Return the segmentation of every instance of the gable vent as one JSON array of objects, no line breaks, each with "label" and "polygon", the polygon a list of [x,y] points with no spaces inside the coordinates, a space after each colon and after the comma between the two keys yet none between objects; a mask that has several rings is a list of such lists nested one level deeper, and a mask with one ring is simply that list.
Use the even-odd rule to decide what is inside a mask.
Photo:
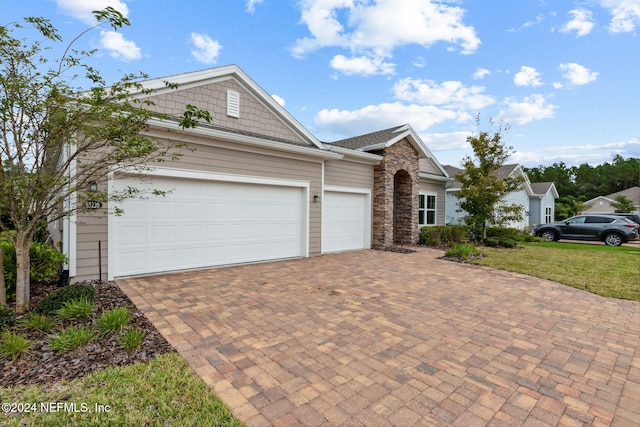
[{"label": "gable vent", "polygon": [[231,90],[227,90],[227,116],[238,118],[240,117],[240,96],[239,92]]}]

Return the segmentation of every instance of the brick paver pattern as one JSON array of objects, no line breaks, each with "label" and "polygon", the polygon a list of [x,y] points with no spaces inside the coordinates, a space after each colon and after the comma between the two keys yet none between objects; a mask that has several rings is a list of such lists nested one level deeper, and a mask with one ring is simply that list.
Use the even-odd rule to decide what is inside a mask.
[{"label": "brick paver pattern", "polygon": [[548,281],[518,274],[440,260],[441,251],[420,249],[411,254],[367,250],[300,259],[121,280],[117,283],[203,379],[247,426],[520,426],[640,426],[640,303],[606,298]]}]

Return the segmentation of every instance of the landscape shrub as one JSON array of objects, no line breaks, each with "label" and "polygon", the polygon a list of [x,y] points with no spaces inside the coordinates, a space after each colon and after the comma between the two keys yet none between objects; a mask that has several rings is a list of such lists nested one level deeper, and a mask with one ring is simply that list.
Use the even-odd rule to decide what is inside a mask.
[{"label": "landscape shrub", "polygon": [[424,226],[420,228],[419,239],[419,244],[424,244],[430,246],[439,246],[442,244],[440,228],[442,227],[436,227]]},{"label": "landscape shrub", "polygon": [[15,325],[16,321],[16,316],[15,311],[11,308],[5,305],[0,305],[0,331],[7,329]]},{"label": "landscape shrub", "polygon": [[465,243],[468,239],[468,227],[463,225],[449,225],[445,226],[425,226],[421,227],[419,235],[419,243],[431,246],[451,245],[453,243]]},{"label": "landscape shrub", "polygon": [[501,239],[522,240],[523,232],[520,230],[515,228],[501,227],[488,227],[486,231],[487,238],[494,237]]},{"label": "landscape shrub", "polygon": [[15,361],[20,356],[28,351],[31,343],[24,335],[8,331],[4,331],[0,336],[0,358],[10,358]]},{"label": "landscape shrub", "polygon": [[87,298],[82,298],[78,299],[74,299],[70,301],[66,301],[63,306],[55,311],[57,315],[63,318],[70,319],[78,319],[85,318],[89,317],[92,313],[94,306],[93,302]]},{"label": "landscape shrub", "polygon": [[485,239],[483,243],[487,246],[492,247],[498,247],[500,244],[500,239],[497,237],[489,237]]},{"label": "landscape shrub", "polygon": [[[30,245],[30,279],[33,284],[44,283],[50,283],[57,279],[58,271],[66,261],[66,256],[58,251],[53,247],[47,244],[35,242]],[[0,247],[3,253],[3,270],[7,292],[7,298],[11,299],[15,297],[16,287],[16,276],[17,266],[15,249],[12,243],[7,240],[0,240]]]},{"label": "landscape shrub", "polygon": [[460,244],[452,243],[451,247],[445,254],[445,256],[452,257],[457,257],[463,260],[467,260],[473,256],[480,256],[481,252],[477,248],[475,245],[467,243]]},{"label": "landscape shrub", "polygon": [[114,332],[119,332],[131,323],[132,316],[130,310],[125,307],[118,307],[105,312],[96,320],[96,327],[102,334],[106,334]]},{"label": "landscape shrub", "polygon": [[83,346],[87,344],[96,337],[90,327],[87,327],[69,326],[58,333],[49,337],[48,342],[50,348],[55,351],[63,352],[67,352]]},{"label": "landscape shrub", "polygon": [[517,242],[515,240],[508,238],[502,238],[504,239],[500,239],[499,244],[500,242],[500,246],[507,248],[514,248],[517,246]]},{"label": "landscape shrub", "polygon": [[46,315],[55,314],[56,310],[62,308],[69,301],[81,299],[86,299],[90,301],[93,301],[95,294],[95,289],[93,286],[84,284],[72,284],[56,290],[45,296],[36,306],[33,311],[37,313]]}]

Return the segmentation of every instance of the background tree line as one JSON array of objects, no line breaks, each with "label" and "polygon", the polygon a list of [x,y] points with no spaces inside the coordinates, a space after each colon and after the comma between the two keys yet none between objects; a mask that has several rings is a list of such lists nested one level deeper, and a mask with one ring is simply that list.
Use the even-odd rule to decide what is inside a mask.
[{"label": "background tree line", "polygon": [[607,162],[600,165],[594,166],[585,163],[578,166],[569,167],[563,162],[555,163],[550,166],[541,166],[530,168],[523,168],[532,183],[541,182],[554,182],[560,197],[556,204],[556,219],[563,219],[580,213],[584,207],[584,202],[598,196],[602,196],[625,190],[635,186],[640,186],[640,158],[634,157],[626,159],[617,154],[611,163]]}]

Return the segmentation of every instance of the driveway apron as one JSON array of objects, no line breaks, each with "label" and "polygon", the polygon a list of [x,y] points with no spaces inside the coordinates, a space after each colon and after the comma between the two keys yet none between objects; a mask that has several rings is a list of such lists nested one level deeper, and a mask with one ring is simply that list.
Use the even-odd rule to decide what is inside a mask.
[{"label": "driveway apron", "polygon": [[640,303],[601,297],[555,283],[519,274],[440,260],[441,251],[419,248],[415,253],[407,254],[371,250],[325,255],[317,257],[119,280],[118,285],[234,413],[249,426],[432,426],[640,426]]}]

